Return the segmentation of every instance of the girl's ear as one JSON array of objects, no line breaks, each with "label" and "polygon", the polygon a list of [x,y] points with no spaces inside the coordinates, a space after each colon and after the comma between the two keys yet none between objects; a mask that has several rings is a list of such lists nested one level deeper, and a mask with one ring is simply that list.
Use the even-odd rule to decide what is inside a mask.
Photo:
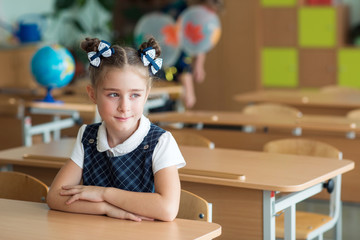
[{"label": "girl's ear", "polygon": [[86,89],[87,89],[87,92],[89,97],[92,102],[96,104],[96,99],[95,92],[94,88],[90,85],[88,85]]}]

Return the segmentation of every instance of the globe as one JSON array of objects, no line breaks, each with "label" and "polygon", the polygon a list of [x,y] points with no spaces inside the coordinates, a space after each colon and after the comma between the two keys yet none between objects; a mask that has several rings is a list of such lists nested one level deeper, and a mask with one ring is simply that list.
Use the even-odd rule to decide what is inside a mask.
[{"label": "globe", "polygon": [[181,47],[188,55],[192,56],[196,55],[200,53],[205,53],[212,49],[218,42],[220,38],[221,34],[221,24],[219,19],[216,13],[205,7],[200,5],[198,6],[193,6],[186,9],[178,18],[177,23],[180,29],[180,37]]},{"label": "globe", "polygon": [[38,84],[39,84],[47,89],[47,94],[43,101],[50,102],[56,102],[51,95],[51,90],[54,88],[60,88],[65,86],[70,83],[74,75],[75,71],[75,62],[73,57],[69,51],[65,48],[57,44],[52,45],[47,45],[42,47],[38,50],[36,52],[32,58],[31,63],[31,71],[34,77]]},{"label": "globe", "polygon": [[138,48],[143,42],[148,41],[149,37],[154,37],[158,41],[161,48],[161,57],[163,60],[164,67],[169,67],[173,65],[176,61],[180,55],[180,45],[178,33],[178,29],[175,20],[171,16],[164,13],[156,12],[145,15],[140,18],[135,27],[134,34],[135,43]]}]

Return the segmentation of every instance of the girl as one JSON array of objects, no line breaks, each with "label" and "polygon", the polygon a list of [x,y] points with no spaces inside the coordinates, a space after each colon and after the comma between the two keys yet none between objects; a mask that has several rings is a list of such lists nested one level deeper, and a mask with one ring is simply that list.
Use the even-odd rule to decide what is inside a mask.
[{"label": "girl", "polygon": [[150,91],[152,78],[150,71],[154,74],[161,66],[161,59],[158,58],[161,52],[159,45],[153,38],[142,44],[139,50],[115,45],[111,49],[109,43],[95,39],[86,38],[81,44],[81,48],[87,52],[90,63],[89,67],[91,83],[87,88],[88,95],[97,106],[103,122],[95,124],[84,125],[80,128],[74,149],[71,158],[60,170],[53,182],[47,197],[47,202],[50,208],[63,211],[92,214],[103,214],[111,217],[136,221],[156,219],[166,221],[171,221],[177,216],[180,196],[180,183],[177,169],[184,166],[185,162],[175,141],[171,134],[153,124],[142,114],[144,106]]}]

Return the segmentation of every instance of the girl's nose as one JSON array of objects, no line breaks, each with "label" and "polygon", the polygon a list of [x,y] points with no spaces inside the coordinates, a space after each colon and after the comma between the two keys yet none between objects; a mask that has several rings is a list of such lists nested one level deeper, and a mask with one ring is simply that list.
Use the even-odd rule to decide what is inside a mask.
[{"label": "girl's nose", "polygon": [[128,111],[129,107],[129,101],[126,99],[124,98],[120,100],[118,104],[118,111],[124,112]]}]

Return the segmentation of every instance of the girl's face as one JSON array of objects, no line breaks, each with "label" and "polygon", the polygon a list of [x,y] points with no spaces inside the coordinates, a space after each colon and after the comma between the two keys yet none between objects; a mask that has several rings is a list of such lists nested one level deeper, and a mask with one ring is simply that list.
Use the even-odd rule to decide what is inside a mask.
[{"label": "girl's face", "polygon": [[149,91],[146,86],[146,80],[138,73],[130,67],[126,67],[121,69],[113,68],[108,70],[104,75],[104,77],[95,90],[90,85],[88,88],[88,92],[90,97],[97,106],[100,115],[103,121],[106,123],[108,140],[110,147],[113,147],[123,142],[133,134],[138,127],[148,95]]}]

